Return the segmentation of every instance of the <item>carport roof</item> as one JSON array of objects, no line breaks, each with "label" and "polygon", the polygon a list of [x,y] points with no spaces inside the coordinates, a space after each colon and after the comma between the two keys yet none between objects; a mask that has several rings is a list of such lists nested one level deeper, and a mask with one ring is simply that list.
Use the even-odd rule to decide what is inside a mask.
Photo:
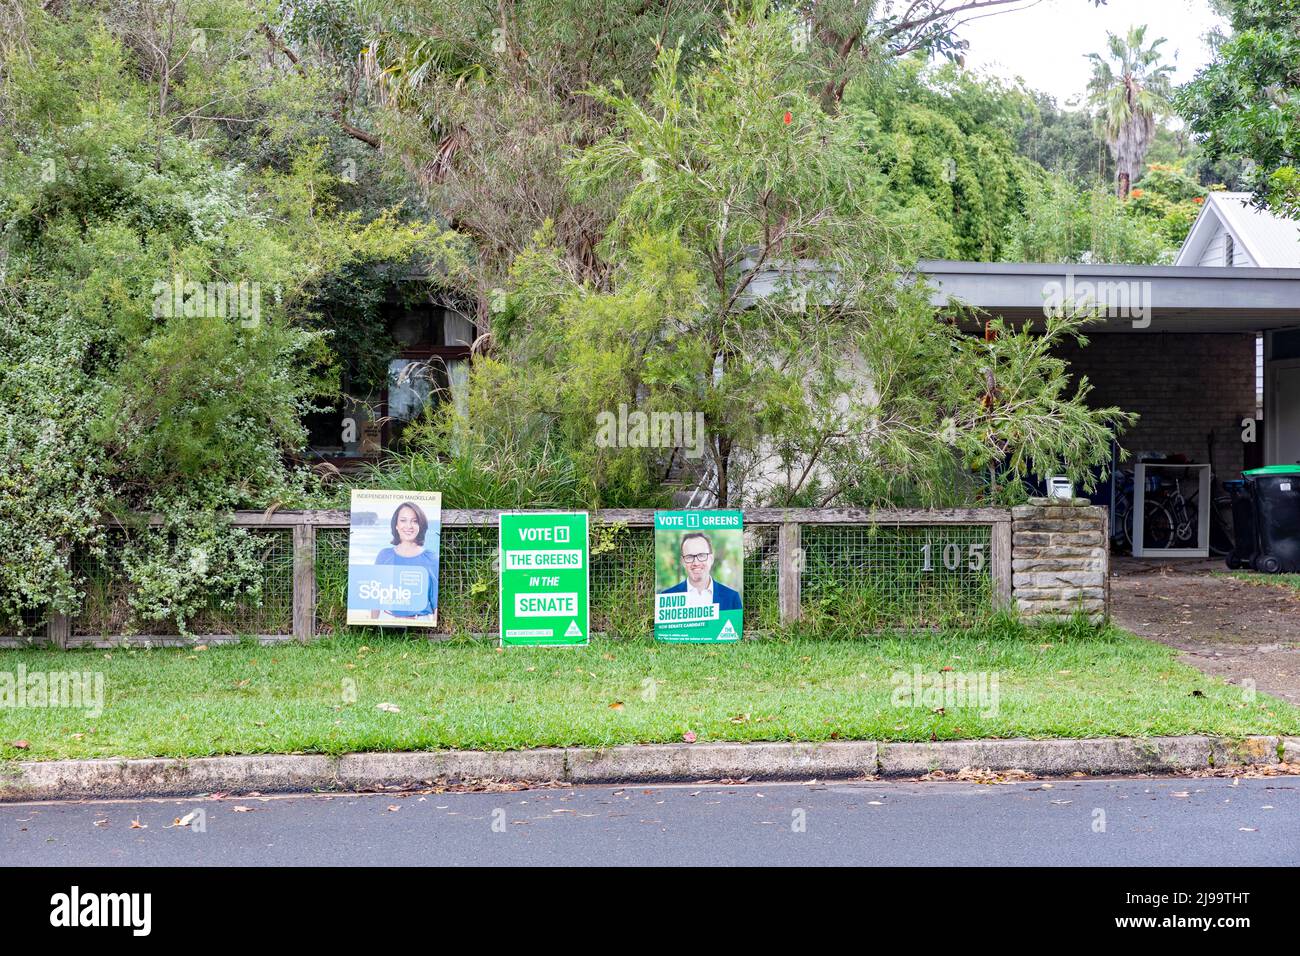
[{"label": "carport roof", "polygon": [[1278,268],[1010,263],[988,263],[942,260],[923,260],[917,266],[932,288],[931,300],[937,308],[959,303],[1019,321],[1043,317],[1046,304],[1064,290],[1086,288],[1083,283],[1106,284],[1126,283],[1137,308],[1150,307],[1150,326],[1135,326],[1132,314],[1110,315],[1097,330],[1144,332],[1244,332],[1300,326],[1300,269]]}]

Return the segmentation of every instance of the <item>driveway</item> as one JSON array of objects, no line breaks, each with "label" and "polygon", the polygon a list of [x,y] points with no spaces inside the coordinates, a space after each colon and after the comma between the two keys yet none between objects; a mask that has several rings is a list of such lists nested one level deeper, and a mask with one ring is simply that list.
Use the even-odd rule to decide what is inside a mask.
[{"label": "driveway", "polygon": [[1119,557],[1113,559],[1111,585],[1112,615],[1117,624],[1141,636],[1180,649],[1180,660],[1228,682],[1249,687],[1252,680],[1255,688],[1300,706],[1300,594],[1280,585],[1250,583],[1218,574],[1227,569],[1221,560],[1138,559]]}]

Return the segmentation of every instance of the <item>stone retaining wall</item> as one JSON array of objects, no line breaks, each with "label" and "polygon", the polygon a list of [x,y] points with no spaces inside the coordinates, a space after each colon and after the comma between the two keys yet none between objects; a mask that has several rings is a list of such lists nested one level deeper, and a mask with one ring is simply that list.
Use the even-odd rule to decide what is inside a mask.
[{"label": "stone retaining wall", "polygon": [[1061,617],[1082,611],[1096,622],[1108,617],[1109,597],[1109,543],[1108,510],[1081,498],[1068,499],[1032,498],[1029,503],[1012,510],[1012,594],[1015,605],[1024,617]]}]

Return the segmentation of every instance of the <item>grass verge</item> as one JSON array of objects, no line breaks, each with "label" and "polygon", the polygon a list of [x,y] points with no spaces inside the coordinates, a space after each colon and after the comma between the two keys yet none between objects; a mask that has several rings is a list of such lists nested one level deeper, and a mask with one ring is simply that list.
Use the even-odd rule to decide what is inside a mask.
[{"label": "grass verge", "polygon": [[1252,571],[1239,570],[1237,571],[1215,572],[1219,575],[1232,578],[1256,585],[1268,585],[1286,588],[1300,597],[1300,574],[1265,574]]},{"label": "grass verge", "polygon": [[[680,741],[690,732],[700,741],[863,739],[905,741],[991,737],[1071,737],[1205,734],[1300,734],[1300,709],[1262,694],[1247,700],[1242,691],[1176,662],[1173,651],[1115,628],[1097,629],[1078,624],[1032,629],[1008,620],[962,630],[864,637],[849,640],[767,639],[720,647],[662,646],[645,641],[597,640],[582,650],[510,649],[469,640],[432,643],[375,632],[347,634],[304,646],[246,644],[208,649],[115,649],[111,651],[9,651],[0,656],[0,673],[96,672],[103,675],[104,707],[98,716],[82,709],[6,705],[0,685],[0,759],[47,759],[116,756],[196,756],[237,753],[516,748]],[[984,674],[990,694],[965,706],[929,698],[906,699],[917,672],[926,675]]]}]

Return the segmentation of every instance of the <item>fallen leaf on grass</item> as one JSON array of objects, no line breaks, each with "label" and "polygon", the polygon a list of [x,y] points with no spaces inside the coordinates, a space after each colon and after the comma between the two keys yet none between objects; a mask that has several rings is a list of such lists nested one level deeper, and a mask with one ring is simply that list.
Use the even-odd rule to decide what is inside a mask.
[{"label": "fallen leaf on grass", "polygon": [[695,733],[691,731],[686,731],[682,736],[683,741],[689,743],[693,743],[698,739]]},{"label": "fallen leaf on grass", "polygon": [[28,740],[23,739],[14,741],[10,745],[16,749],[23,750],[29,749],[30,745]]},{"label": "fallen leaf on grass", "polygon": [[624,709],[624,703],[620,700],[612,702],[607,706],[610,710],[620,711]]},{"label": "fallen leaf on grass", "polygon": [[376,709],[389,713],[400,713],[400,708],[393,704],[388,702],[383,702],[376,705]]}]

